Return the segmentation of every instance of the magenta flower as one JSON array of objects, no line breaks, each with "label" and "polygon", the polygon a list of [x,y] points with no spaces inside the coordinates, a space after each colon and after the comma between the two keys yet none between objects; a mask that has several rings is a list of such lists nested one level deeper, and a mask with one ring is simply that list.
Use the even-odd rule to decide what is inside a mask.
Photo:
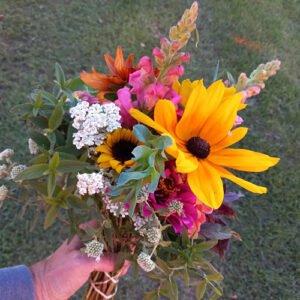
[{"label": "magenta flower", "polygon": [[144,204],[144,214],[146,218],[151,214],[153,210],[166,218],[166,221],[172,225],[176,233],[181,233],[184,225],[189,230],[190,228],[194,228],[196,223],[199,221],[199,213],[197,208],[196,197],[190,189],[186,181],[185,175],[177,173],[175,170],[175,165],[172,161],[167,163],[166,178],[161,178],[157,189],[155,193],[149,195],[148,206]]},{"label": "magenta flower", "polygon": [[96,97],[91,95],[87,92],[83,91],[75,91],[74,93],[73,91],[73,96],[77,99],[79,100],[88,102],[90,105],[95,104],[99,104],[99,99]]}]

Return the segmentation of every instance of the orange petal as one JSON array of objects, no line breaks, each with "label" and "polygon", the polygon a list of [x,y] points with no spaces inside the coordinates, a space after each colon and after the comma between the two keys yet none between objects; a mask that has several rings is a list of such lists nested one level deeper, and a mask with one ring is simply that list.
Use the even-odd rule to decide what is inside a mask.
[{"label": "orange petal", "polygon": [[237,114],[237,110],[241,100],[242,94],[235,94],[235,95],[222,102],[216,110],[212,113],[207,121],[204,125],[200,132],[200,137],[208,141],[212,145],[216,144],[226,137],[229,132],[233,126]]},{"label": "orange petal", "polygon": [[200,201],[204,203],[205,205],[214,209],[218,209],[222,203],[224,197],[224,193],[223,184],[220,176],[216,169],[208,163],[203,160],[199,160],[199,165],[197,170],[187,175],[189,185],[192,191],[197,197]]},{"label": "orange petal", "polygon": [[222,149],[234,144],[238,142],[244,138],[248,131],[248,128],[244,127],[239,127],[230,132],[230,134],[228,133],[226,137],[218,143],[217,144],[212,146],[211,149],[211,153],[216,152]]},{"label": "orange petal", "polygon": [[141,123],[142,123],[154,129],[160,133],[167,133],[167,130],[163,127],[157,123],[145,114],[136,109],[130,109],[129,112],[132,117]]},{"label": "orange petal", "polygon": [[232,173],[225,169],[221,167],[216,166],[216,168],[218,171],[221,177],[230,180],[235,183],[239,185],[249,191],[255,193],[262,194],[267,192],[267,189],[268,188],[257,185],[245,180],[240,178],[236,176]]},{"label": "orange petal", "polygon": [[215,153],[211,153],[208,157],[208,160],[217,165],[223,166],[242,171],[253,172],[262,172],[277,164],[280,160],[279,158],[271,157],[267,155],[257,152],[249,150],[243,149],[234,149],[226,148],[228,149],[223,149]]},{"label": "orange petal", "polygon": [[108,68],[113,75],[117,75],[115,71],[114,64],[114,58],[108,53],[107,52],[104,56],[104,59]]},{"label": "orange petal", "polygon": [[155,106],[154,114],[154,118],[155,122],[162,126],[164,128],[170,133],[174,135],[175,128],[177,123],[177,117],[175,107],[173,103],[169,100],[159,100]]},{"label": "orange petal", "polygon": [[126,66],[125,63],[122,50],[121,47],[118,47],[116,52],[116,56],[114,64],[115,69],[117,74],[124,80],[126,80],[128,76],[128,71]]}]

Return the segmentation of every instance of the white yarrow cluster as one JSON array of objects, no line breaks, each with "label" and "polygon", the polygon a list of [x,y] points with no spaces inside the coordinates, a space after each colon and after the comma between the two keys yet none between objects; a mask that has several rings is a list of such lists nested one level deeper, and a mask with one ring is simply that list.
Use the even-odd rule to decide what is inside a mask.
[{"label": "white yarrow cluster", "polygon": [[3,161],[11,158],[14,154],[14,150],[12,149],[8,149],[10,148],[3,150],[0,154],[0,161]]},{"label": "white yarrow cluster", "polygon": [[102,144],[107,132],[111,132],[116,129],[121,127],[120,121],[121,117],[119,111],[121,110],[114,103],[102,104],[104,105],[96,104],[90,105],[87,101],[80,102],[74,107],[70,109],[70,113],[73,120],[72,126],[77,129],[77,132],[73,134],[73,144],[79,149],[85,146],[91,146],[98,145]]},{"label": "white yarrow cluster", "polygon": [[6,165],[0,165],[0,179],[6,177],[8,174],[8,170]]},{"label": "white yarrow cluster", "polygon": [[143,252],[141,252],[138,257],[137,260],[138,265],[146,272],[150,272],[151,271],[155,268],[155,264],[154,261],[151,260],[151,256]]},{"label": "white yarrow cluster", "polygon": [[33,155],[38,154],[39,150],[38,146],[35,142],[35,141],[30,138],[28,140],[28,146],[30,154]]},{"label": "white yarrow cluster", "polygon": [[123,203],[119,202],[112,202],[110,198],[108,196],[104,196],[106,197],[103,197],[103,202],[105,203],[106,207],[107,210],[115,216],[117,217],[122,216],[120,217],[125,218],[129,213],[127,208],[125,208]]},{"label": "white yarrow cluster", "polygon": [[9,192],[6,186],[5,185],[1,185],[3,186],[0,186],[0,202],[3,202],[6,198],[8,196],[8,192]]},{"label": "white yarrow cluster", "polygon": [[92,195],[97,194],[105,190],[106,186],[107,186],[102,172],[98,172],[100,173],[92,173],[88,174],[86,173],[77,175],[77,188],[80,195],[84,195],[87,194]]},{"label": "white yarrow cluster", "polygon": [[103,253],[104,248],[104,244],[96,240],[93,240],[85,244],[85,248],[84,251],[87,255],[89,257],[95,258],[97,262],[99,262]]},{"label": "white yarrow cluster", "polygon": [[26,165],[17,165],[15,166],[11,169],[10,174],[11,179],[13,179],[14,180],[18,175],[24,171],[27,167]]}]

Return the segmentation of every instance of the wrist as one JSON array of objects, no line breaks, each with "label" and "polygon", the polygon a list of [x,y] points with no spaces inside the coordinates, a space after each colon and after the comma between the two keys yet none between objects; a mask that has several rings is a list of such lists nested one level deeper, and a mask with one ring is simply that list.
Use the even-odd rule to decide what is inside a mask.
[{"label": "wrist", "polygon": [[31,273],[32,273],[34,288],[35,300],[48,300],[48,296],[46,295],[45,290],[43,276],[45,267],[43,262],[39,262],[31,266],[30,267]]}]

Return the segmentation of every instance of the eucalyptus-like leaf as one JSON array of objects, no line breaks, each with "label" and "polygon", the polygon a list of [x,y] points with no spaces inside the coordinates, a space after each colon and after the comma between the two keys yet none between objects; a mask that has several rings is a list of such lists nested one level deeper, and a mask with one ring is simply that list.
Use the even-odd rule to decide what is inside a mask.
[{"label": "eucalyptus-like leaf", "polygon": [[51,159],[49,163],[49,169],[54,170],[56,170],[60,162],[59,153],[57,152],[55,152]]},{"label": "eucalyptus-like leaf", "polygon": [[44,223],[44,229],[48,229],[54,222],[58,214],[59,210],[59,206],[54,204],[55,205],[50,206],[50,207],[47,212]]},{"label": "eucalyptus-like leaf", "polygon": [[50,173],[48,176],[47,181],[47,187],[48,197],[52,197],[53,194],[55,190],[56,186],[56,177],[54,173]]},{"label": "eucalyptus-like leaf", "polygon": [[59,63],[56,63],[55,66],[55,74],[56,80],[62,88],[64,85],[66,80],[65,77],[63,70]]}]

